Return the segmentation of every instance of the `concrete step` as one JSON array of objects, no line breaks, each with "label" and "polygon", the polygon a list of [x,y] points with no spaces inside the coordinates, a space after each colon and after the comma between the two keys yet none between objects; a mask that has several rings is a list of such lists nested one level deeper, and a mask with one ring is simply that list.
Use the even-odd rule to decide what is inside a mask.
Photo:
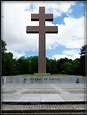
[{"label": "concrete step", "polygon": [[48,114],[56,113],[54,114],[61,113],[85,113],[86,108],[85,107],[85,103],[67,103],[63,104],[65,103],[53,104],[39,104],[35,103],[37,104],[2,104],[1,107],[2,113],[31,113],[29,114],[35,113],[35,114],[39,113],[43,114],[41,113],[50,113]]}]

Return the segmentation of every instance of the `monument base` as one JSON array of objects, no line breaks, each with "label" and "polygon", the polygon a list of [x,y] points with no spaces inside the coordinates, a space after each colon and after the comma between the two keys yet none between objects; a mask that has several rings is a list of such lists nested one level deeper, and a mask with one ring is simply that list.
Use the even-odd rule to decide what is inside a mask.
[{"label": "monument base", "polygon": [[42,76],[46,75],[50,75],[50,73],[34,73],[34,75],[42,75]]}]

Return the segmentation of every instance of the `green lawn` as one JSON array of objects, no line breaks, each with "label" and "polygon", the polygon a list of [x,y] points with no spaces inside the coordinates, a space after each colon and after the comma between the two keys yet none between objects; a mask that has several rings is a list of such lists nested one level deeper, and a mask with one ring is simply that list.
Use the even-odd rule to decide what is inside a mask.
[{"label": "green lawn", "polygon": [[20,75],[17,76],[73,76],[73,75],[61,74],[22,74]]}]

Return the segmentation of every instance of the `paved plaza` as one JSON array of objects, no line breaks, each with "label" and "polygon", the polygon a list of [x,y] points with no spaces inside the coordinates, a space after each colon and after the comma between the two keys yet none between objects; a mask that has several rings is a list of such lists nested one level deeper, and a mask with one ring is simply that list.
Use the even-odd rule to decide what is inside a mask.
[{"label": "paved plaza", "polygon": [[84,83],[30,83],[32,84],[26,83],[5,83],[7,84],[2,84],[1,89],[1,101],[4,102],[76,102],[83,101],[81,102],[85,101],[85,87]]}]

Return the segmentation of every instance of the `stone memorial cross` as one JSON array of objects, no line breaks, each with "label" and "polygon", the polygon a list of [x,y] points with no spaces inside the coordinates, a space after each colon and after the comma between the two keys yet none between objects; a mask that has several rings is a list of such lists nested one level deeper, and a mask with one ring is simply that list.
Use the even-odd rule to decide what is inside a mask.
[{"label": "stone memorial cross", "polygon": [[45,7],[39,7],[39,14],[31,14],[31,21],[39,21],[39,26],[27,26],[26,29],[26,33],[39,33],[39,49],[38,64],[38,73],[46,73],[46,54],[45,39],[45,33],[58,33],[58,29],[57,26],[45,26],[45,21],[53,21],[53,14],[45,14]]}]

